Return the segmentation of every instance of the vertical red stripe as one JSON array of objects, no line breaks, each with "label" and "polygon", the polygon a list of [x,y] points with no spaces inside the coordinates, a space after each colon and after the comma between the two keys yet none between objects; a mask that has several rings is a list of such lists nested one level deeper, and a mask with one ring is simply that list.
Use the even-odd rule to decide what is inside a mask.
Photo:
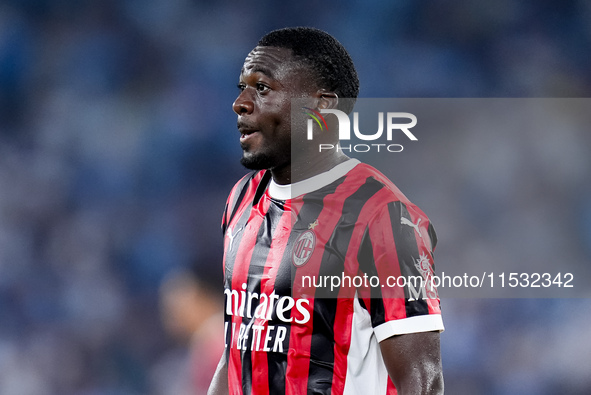
[{"label": "vertical red stripe", "polygon": [[345,296],[345,291],[343,294],[339,293],[339,298],[337,301],[337,309],[334,326],[335,345],[334,346],[334,362],[333,381],[331,391],[331,395],[342,395],[344,391],[348,363],[347,358],[349,352],[352,333],[353,307],[354,294]]}]

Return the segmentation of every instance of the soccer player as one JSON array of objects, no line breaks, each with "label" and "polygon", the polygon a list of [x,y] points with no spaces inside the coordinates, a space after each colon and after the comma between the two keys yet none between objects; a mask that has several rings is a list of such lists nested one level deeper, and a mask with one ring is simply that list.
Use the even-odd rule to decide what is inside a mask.
[{"label": "soccer player", "polygon": [[[359,82],[352,60],[341,44],[329,34],[313,28],[287,28],[274,31],[264,36],[246,58],[239,79],[239,94],[232,107],[238,116],[239,141],[244,154],[240,162],[252,171],[235,185],[228,198],[222,224],[224,235],[225,350],[209,389],[209,394],[251,394],[255,395],[352,394],[442,394],[443,386],[439,339],[443,326],[436,289],[426,286],[414,293],[386,281],[390,278],[433,275],[432,255],[436,240],[434,229],[425,214],[408,200],[389,180],[375,169],[334,150],[318,154],[318,148],[297,147],[297,166],[292,154],[292,142],[301,140],[291,122],[291,99],[302,98],[310,110],[337,109],[348,113],[352,110],[350,102],[341,98],[357,98]],[[327,131],[320,137],[328,143],[338,144],[338,135]]]}]

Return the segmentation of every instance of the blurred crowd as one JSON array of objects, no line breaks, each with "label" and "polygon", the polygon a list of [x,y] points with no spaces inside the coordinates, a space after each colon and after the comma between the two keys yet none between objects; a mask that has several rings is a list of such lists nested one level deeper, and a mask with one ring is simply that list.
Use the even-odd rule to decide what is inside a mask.
[{"label": "blurred crowd", "polygon": [[[207,343],[220,344],[214,322],[223,327],[207,297],[221,293],[221,215],[228,190],[243,173],[231,104],[237,92],[235,86],[244,57],[266,31],[289,25],[312,25],[331,32],[349,49],[361,75],[361,97],[586,97],[591,93],[591,4],[582,0],[428,2],[411,0],[301,2],[169,0],[1,0],[0,5],[0,395],[116,395],[205,393],[206,380],[218,358]],[[434,220],[441,241],[435,257],[439,269],[449,262],[468,268],[474,260],[495,266],[495,261],[575,263],[586,267],[591,261],[591,165],[588,153],[591,143],[589,131],[559,124],[513,136],[492,130],[457,130],[430,139],[415,158],[401,157],[391,178]],[[443,302],[446,328],[442,341],[446,386],[450,394],[588,394],[591,390],[589,374],[591,304],[588,299],[452,299]],[[201,301],[197,319],[187,312],[196,298]],[[514,218],[523,218],[522,227],[511,227]]]}]

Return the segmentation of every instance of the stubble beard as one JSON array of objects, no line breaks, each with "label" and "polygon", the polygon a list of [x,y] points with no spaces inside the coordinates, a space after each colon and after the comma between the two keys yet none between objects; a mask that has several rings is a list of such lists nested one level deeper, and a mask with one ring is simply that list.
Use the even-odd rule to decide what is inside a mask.
[{"label": "stubble beard", "polygon": [[244,156],[240,159],[240,163],[246,168],[250,170],[259,170],[272,169],[276,165],[276,161],[268,155],[264,154],[254,154],[256,155]]},{"label": "stubble beard", "polygon": [[291,149],[289,146],[285,147],[278,147],[274,150],[266,149],[259,149],[258,152],[250,152],[246,151],[246,147],[242,145],[243,155],[239,162],[245,167],[250,170],[271,170],[279,166],[281,166],[287,161],[289,164],[291,160]]}]

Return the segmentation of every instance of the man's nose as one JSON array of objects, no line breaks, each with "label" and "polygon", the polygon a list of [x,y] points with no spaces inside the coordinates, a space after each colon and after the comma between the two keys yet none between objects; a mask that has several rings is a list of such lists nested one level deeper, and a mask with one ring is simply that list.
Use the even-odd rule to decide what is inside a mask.
[{"label": "man's nose", "polygon": [[241,115],[251,114],[254,108],[254,104],[249,94],[245,88],[239,95],[236,99],[233,104],[233,110],[236,114]]}]

